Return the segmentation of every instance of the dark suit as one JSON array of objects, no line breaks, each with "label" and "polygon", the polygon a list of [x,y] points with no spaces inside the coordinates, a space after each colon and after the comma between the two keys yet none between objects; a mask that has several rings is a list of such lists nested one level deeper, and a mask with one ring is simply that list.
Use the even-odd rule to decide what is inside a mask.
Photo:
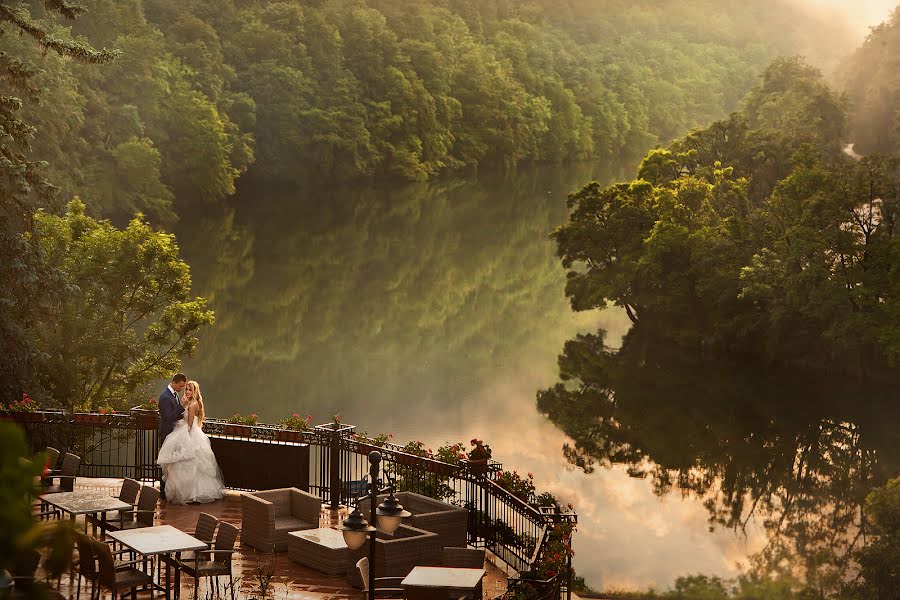
[{"label": "dark suit", "polygon": [[185,409],[173,393],[167,387],[160,396],[158,401],[160,417],[159,433],[160,445],[173,430],[176,422],[182,417]]},{"label": "dark suit", "polygon": [[[159,444],[161,447],[165,439],[173,430],[176,422],[181,418],[184,412],[184,408],[168,386],[160,396],[158,401],[160,417],[159,434]],[[160,484],[160,490],[165,498],[165,483],[161,479]]]}]

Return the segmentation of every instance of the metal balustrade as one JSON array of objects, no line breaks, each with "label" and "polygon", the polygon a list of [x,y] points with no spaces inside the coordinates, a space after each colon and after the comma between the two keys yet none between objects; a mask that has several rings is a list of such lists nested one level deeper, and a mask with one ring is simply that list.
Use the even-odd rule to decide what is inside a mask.
[{"label": "metal balustrade", "polygon": [[[497,484],[491,476],[502,469],[502,465],[494,460],[485,466],[449,463],[405,452],[396,444],[376,444],[374,440],[355,435],[355,426],[329,423],[304,431],[293,431],[269,425],[237,425],[214,419],[205,419],[204,430],[214,440],[236,447],[250,460],[254,451],[278,452],[270,446],[289,446],[291,460],[309,461],[307,465],[290,465],[288,469],[292,484],[317,494],[333,507],[354,505],[356,498],[365,494],[369,469],[368,454],[373,450],[381,451],[384,476],[396,482],[398,490],[419,493],[465,507],[469,510],[468,539],[470,545],[488,550],[518,572],[528,572],[539,558],[554,524],[561,521],[577,522],[574,512],[561,515],[547,512],[522,500]],[[159,442],[157,412],[134,409],[127,413],[104,414],[94,413],[67,414],[60,411],[17,412],[0,413],[0,418],[14,422],[24,429],[34,452],[50,446],[82,456],[80,475],[86,477],[132,478],[144,481],[159,480],[159,470],[155,463]],[[566,584],[543,582],[542,586],[567,592]],[[232,485],[226,478],[226,486],[241,489],[252,489],[245,485]]]}]

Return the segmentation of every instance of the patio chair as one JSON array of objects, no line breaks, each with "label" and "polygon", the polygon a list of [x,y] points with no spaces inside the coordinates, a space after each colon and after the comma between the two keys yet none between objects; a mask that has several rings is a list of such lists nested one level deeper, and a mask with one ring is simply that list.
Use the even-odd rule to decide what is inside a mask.
[{"label": "patio chair", "polygon": [[242,543],[266,552],[282,552],[288,549],[288,532],[318,528],[319,524],[322,502],[319,497],[295,488],[276,489],[242,494]]},{"label": "patio chair", "polygon": [[[434,533],[403,524],[391,535],[376,531],[375,556],[375,577],[404,577],[416,566],[440,566],[442,557],[442,547],[439,536]],[[358,570],[354,568],[360,559],[369,555],[369,543],[365,543],[362,547],[347,552],[347,582],[357,588],[364,586],[366,582],[359,580]]]},{"label": "patio chair", "polygon": [[66,453],[63,459],[62,465],[59,472],[60,473],[54,477],[59,479],[59,484],[55,485],[49,485],[42,490],[44,494],[51,493],[73,491],[81,459],[80,457],[71,453]]},{"label": "patio chair", "polygon": [[[403,577],[383,577],[376,578],[374,583],[375,595],[378,598],[387,598],[400,599],[404,598],[404,590],[401,585]],[[357,571],[363,583],[363,597],[368,598],[368,586],[370,571],[369,559],[366,556],[358,560],[356,564]],[[446,596],[440,600],[447,600]]]},{"label": "patio chair", "polygon": [[[234,586],[232,574],[232,560],[236,540],[240,530],[235,526],[225,521],[219,524],[213,549],[209,551],[195,553],[192,560],[180,560],[180,567],[183,573],[194,578],[194,593],[193,598],[198,598],[199,579],[216,577],[216,586],[218,590],[218,576],[228,576],[232,600],[234,600]],[[207,553],[212,557],[204,559],[200,556]]]},{"label": "patio chair", "polygon": [[152,584],[152,577],[134,566],[143,561],[137,560],[117,563],[113,558],[113,554],[108,545],[102,542],[91,539],[90,542],[93,553],[97,560],[98,569],[96,580],[98,584],[97,591],[99,596],[101,587],[108,589],[112,592],[113,600],[117,600],[121,590],[130,590],[132,599],[136,596],[137,587]]},{"label": "patio chair", "polygon": [[45,451],[47,455],[47,470],[46,474],[42,479],[42,488],[46,481],[46,485],[52,485],[52,477],[59,475],[60,471],[59,466],[60,458],[61,454],[59,450],[48,446]]},{"label": "patio chair", "polygon": [[[75,532],[75,542],[77,550],[77,555],[73,557],[72,568],[70,572],[70,585],[74,577],[78,577],[76,596],[76,600],[80,599],[81,579],[83,578],[92,585],[90,598],[94,598],[95,592],[99,591],[97,584],[97,578],[99,574],[97,567],[97,557],[94,548],[94,539],[83,533]],[[132,565],[132,561],[117,561],[116,568],[127,568]],[[111,551],[113,558],[130,552],[128,550]]]},{"label": "patio chair", "polygon": [[483,568],[485,562],[486,554],[484,549],[446,547],[444,547],[443,552],[443,566],[455,568]]},{"label": "patio chair", "polygon": [[[466,547],[467,541],[468,511],[464,508],[412,492],[399,492],[395,495],[406,510],[413,514],[409,517],[404,519],[404,524],[416,528],[432,532],[438,535],[440,539],[441,547]],[[369,515],[369,499],[359,501],[359,508],[363,515]],[[378,504],[385,499],[387,495],[378,495]]]},{"label": "patio chair", "polygon": [[[219,519],[210,514],[201,512],[198,517],[193,536],[198,539],[204,542],[210,547],[212,546],[216,529],[219,523]],[[160,558],[163,564],[168,564],[174,567],[178,567],[179,565],[175,558],[169,555],[161,555]],[[187,551],[181,553],[180,560],[182,563],[194,560],[195,551]],[[208,552],[200,551],[199,559],[208,559],[210,555]]]},{"label": "patio chair", "polygon": [[140,492],[136,509],[128,509],[120,511],[118,516],[118,520],[107,521],[106,526],[107,530],[117,531],[147,527],[153,527],[160,491],[150,486],[142,486]]},{"label": "patio chair", "polygon": [[[131,505],[132,509],[136,508],[138,496],[141,489],[141,484],[137,481],[126,477],[123,482],[118,495],[118,499]],[[90,514],[86,516],[87,522],[95,526],[100,526],[103,520],[95,514]],[[133,515],[129,513],[121,516],[123,518],[133,518]],[[119,514],[114,514],[112,520],[117,520],[120,516]],[[116,511],[119,513],[123,511]]]}]

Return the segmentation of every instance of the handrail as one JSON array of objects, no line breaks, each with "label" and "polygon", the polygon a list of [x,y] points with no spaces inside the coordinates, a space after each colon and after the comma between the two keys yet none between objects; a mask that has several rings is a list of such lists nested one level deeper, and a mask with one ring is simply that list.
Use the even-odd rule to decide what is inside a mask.
[{"label": "handrail", "polygon": [[[457,497],[465,489],[468,498],[478,499],[480,508],[479,525],[471,535],[477,536],[486,531],[480,543],[492,549],[505,548],[507,563],[512,558],[518,565],[509,564],[518,570],[529,569],[538,561],[555,525],[561,519],[577,519],[573,513],[569,515],[550,514],[500,486],[489,475],[503,468],[499,462],[491,461],[486,472],[483,465],[479,471],[467,463],[448,463],[431,456],[423,456],[405,452],[402,445],[391,443],[381,444],[358,434],[351,434],[353,426],[346,426],[341,429],[337,447],[340,452],[361,455],[369,448],[380,450],[385,462],[397,469],[428,473],[452,484]],[[59,410],[44,410],[32,412],[0,412],[0,418],[33,426],[26,429],[42,432],[33,442],[69,439],[75,430],[60,429],[59,425],[71,424],[80,427],[93,427],[95,431],[133,429],[156,429],[156,411],[135,408],[128,412],[106,413],[66,413]],[[312,462],[322,471],[311,473],[318,476],[318,490],[327,490],[324,464],[333,440],[331,431],[324,426],[298,431],[270,424],[238,425],[219,419],[205,419],[206,432],[239,438],[256,439],[278,443],[284,440],[283,432],[295,433],[297,438],[317,449]],[[155,457],[141,455],[133,465],[116,467],[115,456],[97,467],[109,476],[123,476],[127,473],[151,473],[156,472]],[[346,482],[348,473],[359,472],[361,457],[356,463],[357,470],[345,470],[340,478]]]}]

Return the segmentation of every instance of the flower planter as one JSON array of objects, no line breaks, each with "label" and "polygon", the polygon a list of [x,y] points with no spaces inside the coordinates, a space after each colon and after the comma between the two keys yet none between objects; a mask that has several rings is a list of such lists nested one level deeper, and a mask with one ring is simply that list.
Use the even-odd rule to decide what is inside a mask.
[{"label": "flower planter", "polygon": [[252,431],[252,426],[239,424],[225,424],[223,427],[223,434],[242,437],[251,437]]},{"label": "flower planter", "polygon": [[159,425],[159,414],[157,410],[143,409],[132,409],[131,413],[135,420],[136,426],[141,429],[156,429]]},{"label": "flower planter", "polygon": [[443,476],[449,476],[454,474],[456,470],[456,467],[452,465],[440,462],[426,462],[426,469],[431,472]]},{"label": "flower planter", "polygon": [[274,433],[275,440],[279,441],[290,442],[302,442],[304,438],[302,431],[286,430],[276,430]]},{"label": "flower planter", "polygon": [[102,422],[103,415],[92,413],[74,413],[74,420],[76,423],[89,424],[94,424]]},{"label": "flower planter", "polygon": [[34,423],[43,422],[46,420],[46,416],[44,413],[40,413],[20,412],[16,413],[10,413],[12,416],[12,420],[22,423]]},{"label": "flower planter", "polygon": [[488,467],[488,458],[478,459],[473,459],[469,458],[467,462],[469,470],[473,473],[479,475],[483,475],[487,473]]},{"label": "flower planter", "polygon": [[379,448],[373,445],[366,443],[358,442],[356,452],[359,454],[366,456],[373,451],[379,450]]}]

